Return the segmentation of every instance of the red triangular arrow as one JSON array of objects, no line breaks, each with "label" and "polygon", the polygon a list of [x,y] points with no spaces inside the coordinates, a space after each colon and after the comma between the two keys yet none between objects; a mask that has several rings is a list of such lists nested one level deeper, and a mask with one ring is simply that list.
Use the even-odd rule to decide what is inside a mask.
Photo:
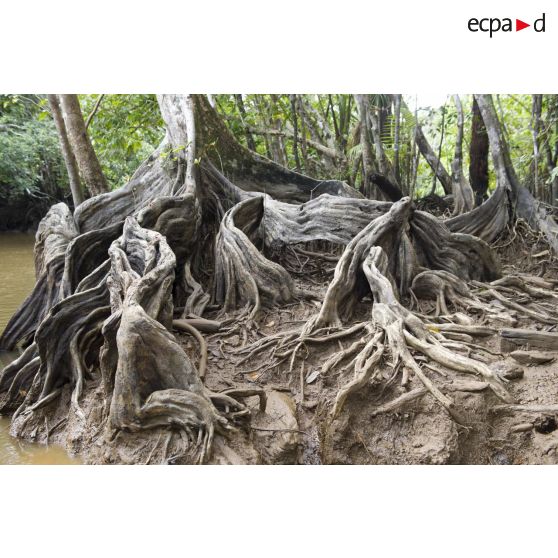
[{"label": "red triangular arrow", "polygon": [[530,25],[530,24],[523,22],[522,20],[516,19],[516,31],[519,31],[524,29],[531,26]]}]

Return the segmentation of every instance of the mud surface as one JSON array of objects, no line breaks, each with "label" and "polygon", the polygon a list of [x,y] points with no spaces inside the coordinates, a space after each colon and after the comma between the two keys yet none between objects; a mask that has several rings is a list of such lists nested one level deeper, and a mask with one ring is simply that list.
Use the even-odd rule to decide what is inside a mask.
[{"label": "mud surface", "polygon": [[[215,464],[542,464],[558,462],[558,417],[551,413],[495,412],[494,407],[501,403],[490,390],[470,391],[460,389],[472,379],[470,374],[448,373],[436,364],[423,370],[444,392],[451,393],[463,420],[459,425],[427,392],[393,412],[377,414],[378,405],[422,386],[414,377],[404,389],[399,382],[388,382],[395,372],[384,363],[382,388],[371,384],[349,397],[341,414],[333,421],[330,412],[339,388],[349,381],[353,373],[348,361],[323,375],[320,367],[330,355],[358,339],[358,332],[339,341],[303,346],[294,361],[288,359],[276,366],[268,353],[263,352],[247,359],[241,348],[265,336],[300,328],[318,309],[333,271],[334,263],[324,260],[306,271],[301,260],[297,284],[303,292],[313,294],[316,298],[267,311],[257,323],[244,321],[228,326],[228,331],[204,335],[208,345],[207,387],[216,392],[235,387],[263,387],[267,395],[267,410],[261,412],[257,396],[247,399],[252,417],[225,438],[217,435],[211,462]],[[181,435],[171,431],[128,433],[121,432],[112,440],[105,439],[101,405],[102,399],[100,377],[92,377],[81,404],[83,416],[69,412],[70,386],[65,388],[60,399],[48,408],[49,442],[61,444],[88,463],[182,463],[185,459],[177,457]],[[476,352],[493,368],[513,378],[506,386],[519,404],[555,404],[558,400],[558,366],[555,360],[532,366],[518,363],[508,355],[512,349],[501,344],[499,334],[474,340],[482,348]],[[198,363],[200,356],[197,340],[177,330],[176,336],[194,363]],[[33,417],[16,419],[30,421],[25,430],[32,433],[30,440],[45,444],[45,431],[41,424],[33,425]],[[365,298],[356,317],[357,321],[369,319],[371,301]],[[522,268],[532,273],[541,264],[527,253]],[[517,326],[541,330],[541,325],[520,319]],[[548,278],[558,276],[552,265],[544,270]],[[204,316],[211,319],[224,319],[214,311]],[[505,272],[514,273],[519,269],[508,263]]]}]

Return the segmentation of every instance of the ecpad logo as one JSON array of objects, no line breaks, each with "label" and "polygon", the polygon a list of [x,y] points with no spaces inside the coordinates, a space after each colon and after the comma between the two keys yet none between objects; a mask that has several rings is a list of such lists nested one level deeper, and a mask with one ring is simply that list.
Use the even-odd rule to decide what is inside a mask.
[{"label": "ecpad logo", "polygon": [[[503,32],[510,32],[514,31],[512,24],[512,18],[484,18],[480,19],[476,18],[471,18],[468,22],[468,29],[472,32],[488,32],[491,39],[493,34],[500,31]],[[541,17],[535,20],[532,27],[535,32],[545,32],[545,13],[543,13]],[[531,24],[525,22],[519,19],[515,19],[515,32],[531,27]]]}]

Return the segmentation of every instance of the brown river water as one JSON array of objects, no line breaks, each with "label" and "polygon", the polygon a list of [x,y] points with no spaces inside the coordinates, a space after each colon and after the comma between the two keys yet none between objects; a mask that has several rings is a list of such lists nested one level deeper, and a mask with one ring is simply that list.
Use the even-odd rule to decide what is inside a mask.
[{"label": "brown river water", "polygon": [[[2,331],[13,313],[30,293],[35,283],[33,254],[34,236],[20,233],[0,233],[0,331]],[[45,446],[22,442],[9,435],[9,419],[0,417],[0,464],[72,464],[80,462],[68,456],[62,448],[55,446]],[[0,369],[11,362],[16,355],[15,353],[0,352]]]}]

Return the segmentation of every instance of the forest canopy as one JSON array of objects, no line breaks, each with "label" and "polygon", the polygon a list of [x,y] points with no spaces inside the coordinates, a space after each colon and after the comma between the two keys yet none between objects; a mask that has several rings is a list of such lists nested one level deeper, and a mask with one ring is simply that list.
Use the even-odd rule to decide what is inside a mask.
[{"label": "forest canopy", "polygon": [[[306,95],[221,94],[211,96],[217,110],[240,143],[291,169],[320,178],[344,180],[359,190],[363,189],[363,146],[358,105],[352,94]],[[3,205],[26,202],[26,206],[38,206],[34,219],[46,210],[52,200],[69,200],[68,181],[46,95],[22,95],[0,95],[0,198]],[[427,96],[409,95],[400,96],[404,104],[394,102],[394,96],[385,94],[370,95],[370,112],[377,114],[379,139],[388,159],[398,161],[397,170],[404,192],[418,198],[433,192],[442,196],[444,191],[439,180],[433,181],[434,172],[415,144],[415,126],[420,125],[430,145],[447,169],[451,168],[457,132],[457,111],[450,95]],[[78,95],[91,140],[110,188],[115,189],[126,183],[139,165],[158,145],[165,132],[155,95],[94,95]],[[510,154],[519,179],[546,201],[552,204],[551,183],[557,178],[556,157],[558,114],[556,95],[507,95],[494,95],[496,106],[510,150]],[[461,95],[464,110],[463,169],[468,178],[470,165],[471,131],[474,117],[471,95]],[[489,192],[495,188],[495,177],[489,157]]]}]

